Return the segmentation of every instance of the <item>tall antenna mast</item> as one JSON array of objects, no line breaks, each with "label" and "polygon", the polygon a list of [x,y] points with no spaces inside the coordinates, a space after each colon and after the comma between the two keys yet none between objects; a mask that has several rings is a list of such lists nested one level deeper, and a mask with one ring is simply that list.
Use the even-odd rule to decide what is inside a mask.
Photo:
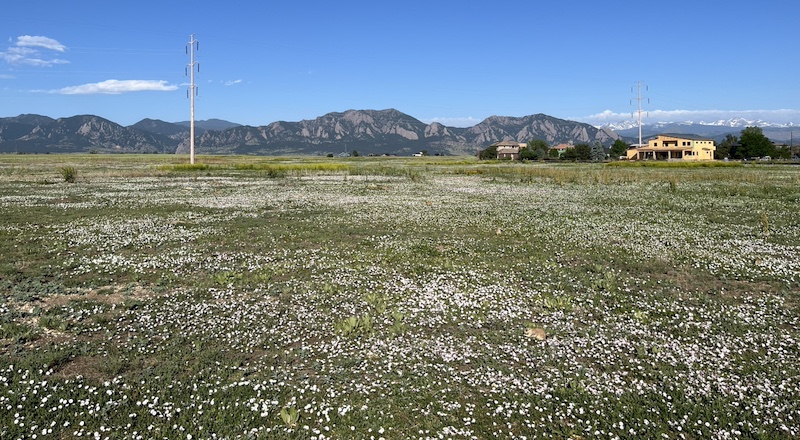
[{"label": "tall antenna mast", "polygon": [[186,70],[186,74],[190,76],[190,84],[187,93],[190,100],[190,164],[195,164],[195,118],[194,114],[195,108],[195,97],[197,94],[197,87],[195,83],[195,68],[199,74],[199,63],[195,62],[195,51],[199,49],[199,42],[195,38],[194,34],[190,34],[190,40],[186,46],[186,51],[190,56],[190,62],[187,66]]},{"label": "tall antenna mast", "polygon": [[[644,84],[640,81],[638,81],[635,87],[637,88],[637,96],[636,98],[638,106],[638,133],[639,137],[638,142],[638,146],[641,147],[642,145],[642,100],[646,98],[642,98],[642,86],[647,90],[649,90],[647,85]],[[649,98],[647,98],[648,102],[649,104]]]}]

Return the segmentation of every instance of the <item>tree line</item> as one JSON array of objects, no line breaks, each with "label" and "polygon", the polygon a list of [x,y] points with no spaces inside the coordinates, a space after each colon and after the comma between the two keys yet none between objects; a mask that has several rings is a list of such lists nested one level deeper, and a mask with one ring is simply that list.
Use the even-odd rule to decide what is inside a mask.
[{"label": "tree line", "polygon": [[[528,142],[525,146],[520,149],[520,160],[555,160],[580,161],[602,161],[607,159],[609,155],[613,158],[617,158],[624,155],[628,147],[627,143],[619,139],[615,141],[608,151],[599,141],[592,144],[584,143],[577,144],[568,148],[562,152],[548,145],[546,141],[539,139],[535,139]],[[490,146],[483,150],[479,151],[478,156],[481,159],[497,159],[497,150],[496,146]]]},{"label": "tree line", "polygon": [[715,159],[745,159],[769,157],[775,159],[791,159],[791,153],[788,148],[777,146],[764,135],[761,127],[747,127],[743,129],[738,137],[732,134],[728,134],[725,139],[716,146]]},{"label": "tree line", "polygon": [[[626,155],[629,145],[621,139],[617,139],[608,150],[599,142],[591,144],[585,143],[577,144],[561,152],[554,148],[550,147],[546,141],[539,139],[535,139],[528,142],[526,146],[522,147],[519,154],[521,160],[555,160],[580,161],[601,161],[609,158],[615,160]],[[728,159],[737,159],[735,160],[769,157],[775,159],[790,159],[792,154],[789,148],[782,146],[777,146],[764,135],[761,127],[746,127],[741,132],[739,137],[729,133],[724,140],[716,145],[714,158],[719,160]],[[478,152],[479,159],[497,159],[497,149],[494,145]]]}]

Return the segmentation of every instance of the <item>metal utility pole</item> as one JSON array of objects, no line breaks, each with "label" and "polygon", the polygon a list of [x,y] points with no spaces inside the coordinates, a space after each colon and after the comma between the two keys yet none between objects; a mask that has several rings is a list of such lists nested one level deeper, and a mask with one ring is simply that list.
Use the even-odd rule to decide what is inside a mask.
[{"label": "metal utility pole", "polygon": [[197,94],[197,88],[194,77],[195,67],[199,74],[199,63],[195,62],[195,51],[199,49],[199,42],[195,38],[194,34],[190,34],[190,40],[186,46],[186,52],[190,57],[190,62],[187,66],[186,70],[186,74],[190,76],[190,84],[187,93],[190,100],[190,164],[195,164],[195,150],[194,146],[195,142],[195,129],[194,125],[195,97]]},{"label": "metal utility pole", "polygon": [[[636,98],[638,106],[638,136],[639,134],[638,146],[641,147],[642,145],[642,100],[646,98],[642,98],[642,86],[648,91],[648,87],[640,81],[638,81],[635,87],[637,88],[637,96]],[[649,98],[647,98],[648,102],[649,104]]]}]

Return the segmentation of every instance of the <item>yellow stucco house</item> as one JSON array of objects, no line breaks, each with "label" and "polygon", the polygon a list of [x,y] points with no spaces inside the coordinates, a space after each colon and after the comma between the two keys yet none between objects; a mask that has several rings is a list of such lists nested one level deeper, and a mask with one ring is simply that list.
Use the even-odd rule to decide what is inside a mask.
[{"label": "yellow stucco house", "polygon": [[647,145],[633,146],[627,150],[627,159],[632,160],[642,160],[646,159],[657,160],[671,160],[700,161],[713,160],[716,148],[714,140],[693,135],[678,135],[662,134],[648,141]]}]

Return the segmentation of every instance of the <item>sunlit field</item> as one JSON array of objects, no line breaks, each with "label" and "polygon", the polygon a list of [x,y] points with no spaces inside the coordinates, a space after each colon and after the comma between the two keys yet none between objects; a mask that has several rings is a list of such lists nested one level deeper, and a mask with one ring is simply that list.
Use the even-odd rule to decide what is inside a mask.
[{"label": "sunlit field", "polygon": [[800,438],[800,166],[762,164],[702,167],[479,162],[471,158],[300,158],[200,157],[194,167],[183,156],[0,155],[0,438],[198,439],[203,438],[389,439]]}]

